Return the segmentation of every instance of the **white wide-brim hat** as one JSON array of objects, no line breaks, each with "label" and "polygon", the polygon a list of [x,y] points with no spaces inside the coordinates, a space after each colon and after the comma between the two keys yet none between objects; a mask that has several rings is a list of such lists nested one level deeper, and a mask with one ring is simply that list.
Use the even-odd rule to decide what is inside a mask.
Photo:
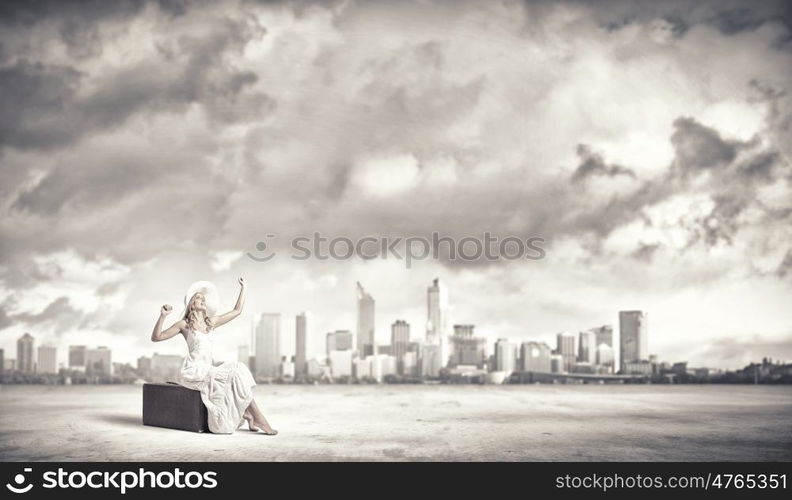
[{"label": "white wide-brim hat", "polygon": [[190,285],[184,297],[184,308],[179,317],[180,319],[184,317],[187,311],[187,307],[193,295],[200,292],[204,295],[206,308],[206,315],[211,317],[215,315],[219,307],[219,294],[215,285],[208,281],[197,281]]}]

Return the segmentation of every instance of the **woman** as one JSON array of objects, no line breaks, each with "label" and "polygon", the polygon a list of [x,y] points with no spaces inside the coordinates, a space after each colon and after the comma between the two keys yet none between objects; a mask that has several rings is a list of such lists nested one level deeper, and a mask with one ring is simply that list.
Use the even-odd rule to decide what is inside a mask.
[{"label": "woman", "polygon": [[201,392],[202,401],[207,408],[209,429],[212,433],[231,434],[246,420],[251,431],[261,431],[268,435],[276,435],[277,431],[272,429],[253,398],[252,389],[256,384],[246,365],[239,362],[226,362],[217,367],[212,364],[212,331],[242,314],[245,298],[245,279],[239,277],[240,291],[234,310],[214,316],[216,307],[207,307],[207,296],[216,299],[216,291],[211,283],[199,282],[192,285],[185,297],[185,311],[181,319],[166,329],[162,331],[163,320],[173,310],[169,304],[163,305],[151,336],[152,341],[159,342],[181,334],[187,342],[188,352],[180,371],[178,381],[181,385]]}]

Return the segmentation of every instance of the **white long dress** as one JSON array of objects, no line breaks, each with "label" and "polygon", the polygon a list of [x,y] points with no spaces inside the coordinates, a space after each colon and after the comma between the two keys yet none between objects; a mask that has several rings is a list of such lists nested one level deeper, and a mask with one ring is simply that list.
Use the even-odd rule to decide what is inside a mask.
[{"label": "white long dress", "polygon": [[202,400],[208,411],[208,425],[211,433],[228,434],[233,433],[242,422],[245,409],[250,405],[253,397],[252,389],[256,384],[247,366],[240,362],[227,362],[215,367],[212,362],[212,340],[213,334],[190,330],[186,336],[189,351],[183,362],[178,379],[179,384],[189,388],[200,391]]}]

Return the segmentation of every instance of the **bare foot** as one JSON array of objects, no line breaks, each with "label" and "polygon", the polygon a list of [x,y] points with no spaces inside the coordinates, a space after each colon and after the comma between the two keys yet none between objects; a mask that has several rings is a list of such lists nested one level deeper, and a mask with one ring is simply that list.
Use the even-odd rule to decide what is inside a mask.
[{"label": "bare foot", "polygon": [[252,431],[258,430],[262,431],[265,435],[277,435],[278,431],[273,429],[268,425],[261,423],[259,423],[254,420],[248,421],[249,426]]}]

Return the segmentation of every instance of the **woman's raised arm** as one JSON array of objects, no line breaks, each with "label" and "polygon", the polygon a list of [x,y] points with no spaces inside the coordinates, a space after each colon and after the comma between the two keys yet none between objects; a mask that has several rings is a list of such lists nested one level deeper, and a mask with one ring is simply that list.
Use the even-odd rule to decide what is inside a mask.
[{"label": "woman's raised arm", "polygon": [[153,329],[151,339],[153,342],[157,342],[169,339],[179,333],[186,324],[184,320],[180,320],[175,323],[164,331],[161,329],[165,318],[172,310],[172,306],[166,304],[161,307],[160,315]]},{"label": "woman's raised arm", "polygon": [[246,283],[244,278],[240,277],[238,281],[240,285],[240,292],[234,309],[226,313],[211,318],[212,324],[214,328],[218,327],[232,320],[240,315],[244,307]]}]

